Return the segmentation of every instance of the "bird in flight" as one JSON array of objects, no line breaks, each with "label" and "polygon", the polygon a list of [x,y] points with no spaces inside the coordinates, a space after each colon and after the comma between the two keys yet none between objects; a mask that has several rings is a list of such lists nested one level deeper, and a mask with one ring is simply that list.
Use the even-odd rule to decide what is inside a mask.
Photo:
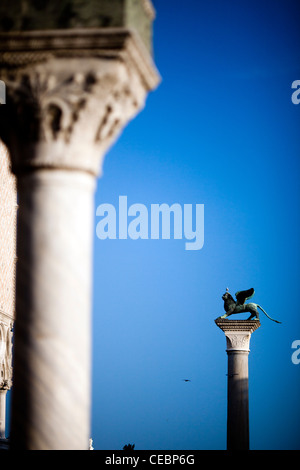
[{"label": "bird in flight", "polygon": [[181,379],[186,382],[191,382],[191,380],[189,379]]}]

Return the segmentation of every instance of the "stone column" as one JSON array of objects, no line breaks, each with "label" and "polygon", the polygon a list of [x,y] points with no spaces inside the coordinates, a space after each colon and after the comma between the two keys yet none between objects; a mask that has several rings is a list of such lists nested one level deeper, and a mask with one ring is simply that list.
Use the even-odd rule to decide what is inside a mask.
[{"label": "stone column", "polygon": [[13,171],[17,177],[18,200],[16,316],[14,342],[14,383],[12,401],[12,425],[11,436],[13,449],[88,449],[90,435],[91,289],[94,200],[95,178],[100,174],[104,155],[128,121],[136,115],[143,106],[148,92],[158,84],[159,78],[148,51],[135,31],[120,28],[76,29],[1,34],[2,68],[0,72],[7,88],[7,105],[1,107],[1,134],[10,151]]},{"label": "stone column", "polygon": [[249,450],[249,408],[248,385],[248,361],[250,338],[252,333],[260,326],[260,322],[256,320],[236,320],[218,319],[214,321],[220,329],[225,333],[227,347],[226,351],[228,356],[227,409],[227,450]]},{"label": "stone column", "polygon": [[0,388],[0,439],[4,439],[6,438],[5,434],[5,430],[6,410],[6,396],[7,390],[2,388],[1,390]]}]

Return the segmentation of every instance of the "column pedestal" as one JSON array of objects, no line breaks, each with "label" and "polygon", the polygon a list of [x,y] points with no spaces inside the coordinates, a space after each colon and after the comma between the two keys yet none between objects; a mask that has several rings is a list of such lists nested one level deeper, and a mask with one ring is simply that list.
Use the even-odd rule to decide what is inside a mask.
[{"label": "column pedestal", "polygon": [[225,333],[227,346],[228,364],[227,401],[227,450],[249,450],[249,408],[248,385],[248,356],[250,351],[249,346],[251,334],[260,326],[260,322],[255,320],[238,320],[216,319],[215,322],[220,329]]}]

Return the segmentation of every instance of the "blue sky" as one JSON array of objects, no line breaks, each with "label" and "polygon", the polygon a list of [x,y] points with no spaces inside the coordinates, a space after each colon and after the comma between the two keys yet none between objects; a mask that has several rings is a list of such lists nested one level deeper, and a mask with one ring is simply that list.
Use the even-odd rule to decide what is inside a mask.
[{"label": "blue sky", "polygon": [[282,321],[282,326],[272,322],[261,314],[261,327],[251,338],[249,362],[250,442],[251,449],[300,449],[299,427],[300,413],[299,395],[300,381],[300,366],[292,363],[292,341],[300,339],[300,321],[297,296],[299,292],[299,208],[300,106],[292,103],[292,82],[300,78],[300,5],[298,1],[155,0],[157,16],[154,26],[154,44],[155,62],[162,77],[160,87],[148,97],[145,109],[127,127],[106,157],[95,197],[95,227],[100,218],[96,216],[96,207],[104,202],[118,206],[119,195],[127,195],[129,205],[140,202],[150,209],[151,204],[205,204],[205,242],[201,251],[184,250],[184,240],[99,240],[94,232],[93,377],[92,436],[95,449],[121,449],[127,443],[134,443],[137,449],[226,449],[226,382],[227,364],[225,336],[215,325],[214,319],[223,313],[222,295],[228,286],[231,292],[255,287],[254,298],[271,316]]}]

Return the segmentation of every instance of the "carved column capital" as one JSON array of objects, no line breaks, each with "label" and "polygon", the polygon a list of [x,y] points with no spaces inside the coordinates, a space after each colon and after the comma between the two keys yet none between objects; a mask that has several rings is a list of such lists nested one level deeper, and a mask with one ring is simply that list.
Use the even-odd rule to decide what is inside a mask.
[{"label": "carved column capital", "polygon": [[256,320],[238,320],[216,319],[215,322],[220,329],[225,333],[226,338],[227,352],[236,351],[248,352],[250,351],[249,347],[251,335],[256,329],[260,327],[260,322]]},{"label": "carved column capital", "polygon": [[101,170],[103,156],[129,120],[133,118],[143,106],[148,91],[152,89],[158,84],[159,78],[148,52],[135,34],[123,28],[83,30],[40,31],[0,34],[0,57],[1,61],[0,72],[1,79],[6,83],[7,104],[0,109],[1,137],[9,147],[12,159],[12,168],[16,175],[35,168],[59,168],[84,170],[97,176]]}]

